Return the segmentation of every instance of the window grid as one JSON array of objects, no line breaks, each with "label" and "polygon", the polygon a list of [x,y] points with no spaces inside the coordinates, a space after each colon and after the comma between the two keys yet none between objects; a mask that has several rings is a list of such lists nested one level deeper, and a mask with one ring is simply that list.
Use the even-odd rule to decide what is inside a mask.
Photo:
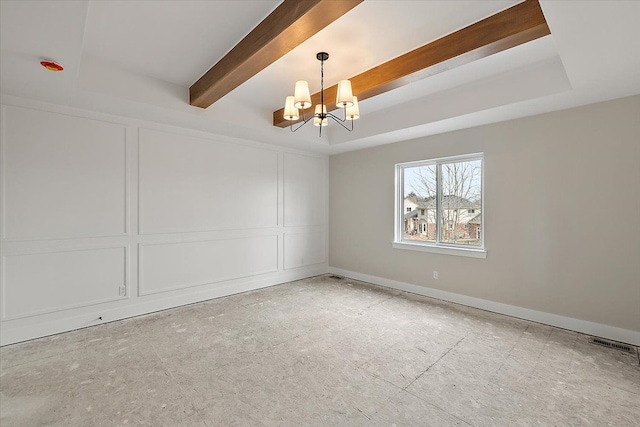
[{"label": "window grid", "polygon": [[[396,164],[396,201],[397,205],[396,210],[401,213],[396,221],[396,226],[395,241],[399,243],[404,243],[417,244],[427,246],[461,248],[475,250],[484,250],[485,243],[484,238],[484,157],[483,153],[465,155],[420,161]],[[480,245],[467,245],[448,242],[443,242],[441,236],[444,229],[442,219],[442,165],[466,161],[480,161],[480,212],[481,216],[480,225],[475,228],[475,235],[480,241]],[[436,166],[436,223],[435,242],[423,242],[405,239],[404,232],[403,210],[405,194],[404,182],[405,168],[421,167],[422,166]],[[428,224],[424,224],[424,226],[418,229],[425,230]],[[467,223],[466,229],[471,229]],[[470,209],[473,213],[475,213],[475,209]]]}]

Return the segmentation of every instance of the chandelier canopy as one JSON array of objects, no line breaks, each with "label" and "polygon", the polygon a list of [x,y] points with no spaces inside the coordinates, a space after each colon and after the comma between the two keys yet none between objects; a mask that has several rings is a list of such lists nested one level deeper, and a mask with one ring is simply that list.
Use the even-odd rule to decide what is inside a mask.
[{"label": "chandelier canopy", "polygon": [[[312,119],[315,126],[319,126],[319,133],[321,137],[323,127],[328,125],[328,119],[331,118],[345,129],[349,131],[353,131],[353,121],[359,118],[360,115],[357,97],[352,94],[351,82],[348,80],[343,80],[339,81],[337,87],[336,106],[344,110],[344,118],[341,118],[327,111],[324,96],[324,62],[329,59],[329,54],[325,52],[320,52],[315,56],[320,62],[321,102],[315,106],[314,114],[305,118],[305,110],[312,107],[312,103],[308,83],[303,80],[295,82],[294,95],[286,97],[284,111],[284,119],[289,120],[291,132],[295,132]],[[293,126],[293,121],[303,120],[301,124],[295,128]],[[344,122],[351,121],[351,126],[347,127]]]}]

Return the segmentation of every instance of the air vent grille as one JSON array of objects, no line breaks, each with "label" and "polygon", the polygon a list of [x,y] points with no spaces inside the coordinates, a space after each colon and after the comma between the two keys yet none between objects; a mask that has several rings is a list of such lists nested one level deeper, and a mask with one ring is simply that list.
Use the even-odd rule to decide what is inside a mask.
[{"label": "air vent grille", "polygon": [[589,338],[589,342],[595,344],[606,347],[610,348],[615,349],[629,353],[636,354],[632,346],[607,340],[602,338],[594,337]]}]

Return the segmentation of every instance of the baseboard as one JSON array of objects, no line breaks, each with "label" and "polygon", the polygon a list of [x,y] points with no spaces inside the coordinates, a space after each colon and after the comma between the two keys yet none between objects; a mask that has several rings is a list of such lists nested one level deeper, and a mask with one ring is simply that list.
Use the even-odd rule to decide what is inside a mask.
[{"label": "baseboard", "polygon": [[[0,323],[0,347],[20,342],[93,326],[133,317],[222,297],[250,291],[323,274],[327,272],[326,264],[281,273],[264,278],[251,278],[240,280],[236,280],[231,283],[196,292],[191,291],[172,295],[168,294],[166,298],[149,301],[143,301],[107,310],[96,308],[96,312],[60,318],[55,320],[39,321],[14,327],[7,322]],[[98,315],[102,317],[102,320],[97,320]]]},{"label": "baseboard", "polygon": [[449,292],[375,276],[337,268],[329,267],[329,273],[386,287],[413,293],[446,301],[489,311],[539,323],[609,339],[633,345],[640,346],[640,332],[587,321],[506,304],[496,302]]}]

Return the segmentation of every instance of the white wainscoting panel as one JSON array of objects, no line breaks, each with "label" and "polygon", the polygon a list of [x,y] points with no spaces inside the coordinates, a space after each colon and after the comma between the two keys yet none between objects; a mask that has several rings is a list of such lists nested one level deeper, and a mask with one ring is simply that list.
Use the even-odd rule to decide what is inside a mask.
[{"label": "white wainscoting panel", "polygon": [[99,324],[313,276],[327,272],[328,156],[160,124],[3,95],[0,114],[0,346]]},{"label": "white wainscoting panel", "polygon": [[284,195],[285,203],[284,218],[285,226],[296,226],[319,225],[325,224],[327,206],[326,201],[327,163],[326,159],[289,153],[284,154]]},{"label": "white wainscoting panel", "polygon": [[278,202],[278,151],[241,145],[141,128],[139,138],[140,234],[147,234],[273,227],[277,226]]},{"label": "white wainscoting panel", "polygon": [[126,128],[122,125],[17,107],[3,107],[2,171],[4,186],[3,223],[3,238],[9,240],[26,240],[60,238],[114,236],[126,234]]},{"label": "white wainscoting panel", "polygon": [[126,290],[127,282],[126,247],[114,247],[112,248],[89,249],[55,252],[3,255],[2,260],[3,279],[2,283],[3,319],[10,319],[57,311],[126,298],[125,294],[120,296],[121,286]]},{"label": "white wainscoting panel", "polygon": [[284,269],[290,269],[297,268],[326,262],[326,239],[324,231],[315,231],[313,232],[290,234],[292,233],[285,233],[284,238]]},{"label": "white wainscoting panel", "polygon": [[146,295],[240,278],[278,271],[278,235],[268,235],[244,238],[204,241],[151,244],[140,245],[139,251],[140,273],[140,295]]}]

